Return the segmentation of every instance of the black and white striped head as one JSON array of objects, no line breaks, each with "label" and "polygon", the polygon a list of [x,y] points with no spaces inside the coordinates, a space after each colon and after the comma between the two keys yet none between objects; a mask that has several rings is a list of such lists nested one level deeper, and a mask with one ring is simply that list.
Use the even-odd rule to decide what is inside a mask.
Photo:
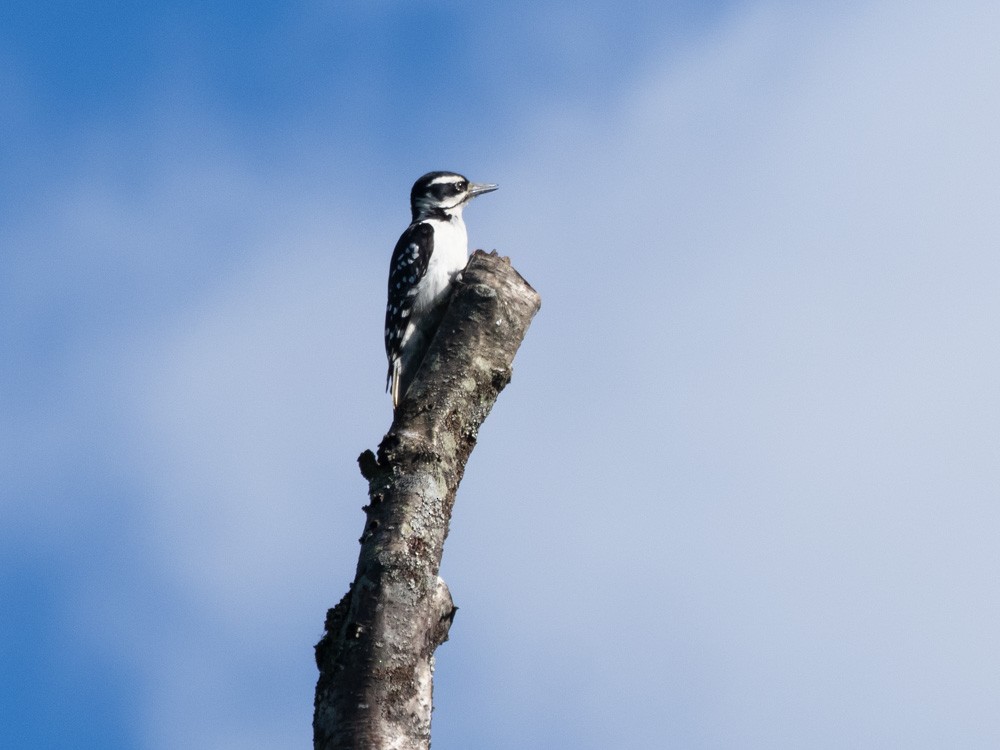
[{"label": "black and white striped head", "polygon": [[429,218],[449,218],[453,216],[460,216],[465,204],[478,195],[496,190],[498,186],[494,184],[481,184],[473,183],[460,174],[442,171],[436,171],[425,174],[415,182],[411,191],[411,208],[413,221]]}]

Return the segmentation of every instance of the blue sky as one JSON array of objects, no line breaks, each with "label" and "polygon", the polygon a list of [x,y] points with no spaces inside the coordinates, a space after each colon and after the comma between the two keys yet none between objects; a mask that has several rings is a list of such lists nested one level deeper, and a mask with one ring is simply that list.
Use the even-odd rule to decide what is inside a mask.
[{"label": "blue sky", "polygon": [[544,297],[507,389],[486,424],[462,485],[442,571],[461,610],[438,656],[434,748],[669,747],[692,748],[992,748],[1000,744],[1000,555],[1000,359],[996,345],[1000,323],[1000,88],[1000,14],[991,2],[711,3],[385,3],[193,4],[82,8],[70,3],[8,3],[0,13],[0,342],[0,714],[0,747],[200,748],[308,746],[315,672],[311,648],[353,573],[366,493],[354,459],[389,427],[381,333],[388,254],[407,220],[409,184],[427,169],[452,169],[502,186],[467,212],[472,244],[505,253]]}]

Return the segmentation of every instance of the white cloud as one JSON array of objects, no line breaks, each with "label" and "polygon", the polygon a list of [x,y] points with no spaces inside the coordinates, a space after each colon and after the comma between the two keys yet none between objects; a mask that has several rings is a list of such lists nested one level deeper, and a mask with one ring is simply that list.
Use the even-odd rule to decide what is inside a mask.
[{"label": "white cloud", "polygon": [[[461,491],[443,570],[461,608],[450,642],[439,651],[435,746],[602,747],[992,746],[1000,731],[991,707],[997,693],[996,505],[1000,359],[995,352],[999,169],[996,19],[987,5],[885,4],[815,14],[771,4],[740,13],[684,51],[672,49],[605,112],[548,110],[520,130],[535,138],[516,154],[493,154],[504,189],[468,215],[473,240],[506,253],[543,295],[543,307],[520,354],[513,383],[487,422]],[[150,747],[272,746],[307,741],[312,685],[311,644],[352,575],[365,492],[353,458],[380,438],[390,414],[381,390],[380,296],[392,231],[347,228],[358,197],[290,191],[288,175],[261,176],[233,159],[174,168],[135,200],[80,202],[99,245],[137,247],[153,258],[178,246],[193,260],[236,226],[246,226],[236,262],[171,267],[171,285],[199,274],[182,306],[118,328],[101,350],[80,355],[95,402],[114,405],[109,456],[139,489],[134,524],[152,592],[123,575],[116,617],[95,616],[95,629],[117,626],[145,681]],[[192,213],[196,226],[174,226],[169,217]],[[163,206],[146,224],[142,209]]]},{"label": "white cloud", "polygon": [[[1000,220],[993,209],[1000,165],[994,133],[1000,101],[982,77],[997,61],[989,8],[878,5],[814,19],[773,8],[736,18],[709,43],[650,76],[631,102],[599,125],[555,117],[523,164],[527,224],[491,220],[543,296],[543,307],[508,398],[486,429],[459,508],[471,526],[449,538],[449,556],[470,536],[465,565],[451,557],[445,573],[457,587],[486,588],[455,622],[483,641],[507,643],[487,681],[518,685],[521,712],[565,710],[566,692],[579,707],[564,722],[607,716],[594,746],[908,746],[938,747],[949,735],[969,746],[991,746],[1000,729],[987,710],[997,693],[994,624],[1000,603],[989,591],[998,565],[990,543],[1000,524],[995,508],[999,360],[993,347]],[[493,484],[510,490],[497,507],[482,508]],[[493,470],[483,453],[528,470]],[[523,737],[510,744],[541,747],[546,741]]]}]

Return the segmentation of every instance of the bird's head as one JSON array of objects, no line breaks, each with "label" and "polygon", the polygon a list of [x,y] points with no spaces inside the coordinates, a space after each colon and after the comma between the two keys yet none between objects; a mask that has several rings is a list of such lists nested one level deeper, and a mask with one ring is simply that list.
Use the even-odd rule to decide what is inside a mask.
[{"label": "bird's head", "polygon": [[415,182],[411,191],[411,208],[413,221],[432,217],[445,218],[460,216],[465,205],[473,198],[479,195],[496,190],[498,186],[494,184],[479,184],[471,182],[462,175],[450,172],[438,171],[425,174]]}]

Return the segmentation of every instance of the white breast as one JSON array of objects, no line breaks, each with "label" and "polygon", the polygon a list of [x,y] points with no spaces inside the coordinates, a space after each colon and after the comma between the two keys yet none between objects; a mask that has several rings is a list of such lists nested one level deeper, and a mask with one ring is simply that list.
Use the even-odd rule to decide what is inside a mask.
[{"label": "white breast", "polygon": [[468,243],[466,226],[460,215],[448,221],[434,219],[427,221],[434,227],[434,248],[425,274],[418,286],[418,292],[414,300],[414,311],[416,315],[441,303],[447,295],[449,287],[456,275],[463,270],[468,260]]}]

